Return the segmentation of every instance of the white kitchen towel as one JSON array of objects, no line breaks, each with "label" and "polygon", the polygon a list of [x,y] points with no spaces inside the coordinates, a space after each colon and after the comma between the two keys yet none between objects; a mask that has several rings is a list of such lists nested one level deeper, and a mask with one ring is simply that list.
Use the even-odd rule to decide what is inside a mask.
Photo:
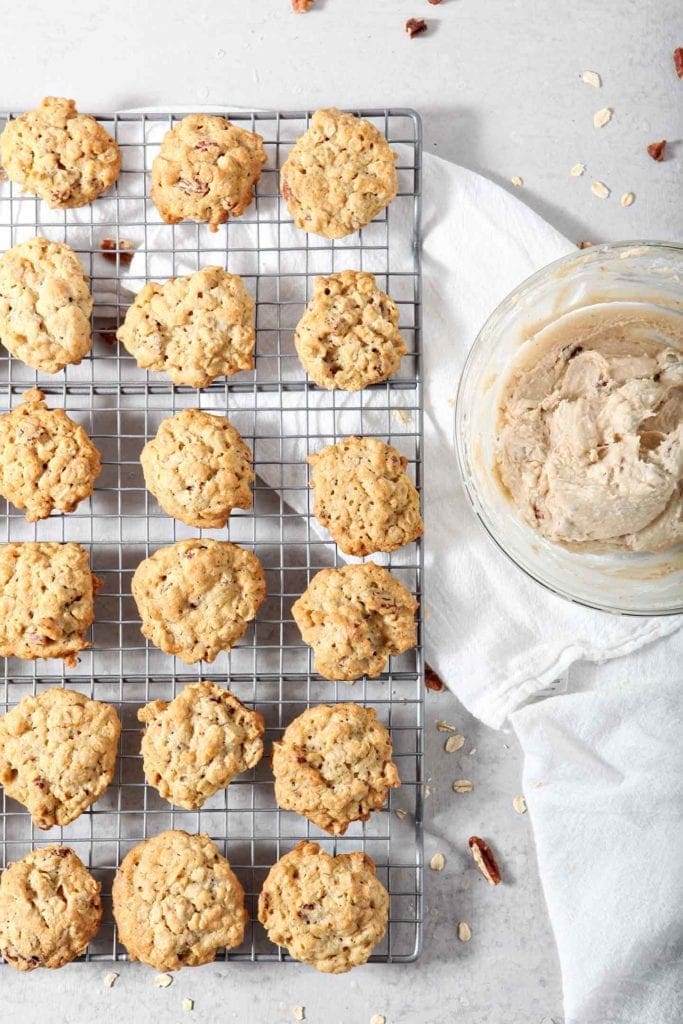
[{"label": "white kitchen towel", "polygon": [[562,975],[566,1024],[679,1024],[683,1019],[683,833],[683,749],[681,742],[682,644],[678,642],[677,661],[666,664],[656,644],[633,655],[626,661],[590,669],[575,667],[570,671],[570,688],[583,686],[583,691],[550,698],[518,710],[510,717],[524,750],[524,790],[533,827],[541,879],[558,949]]}]

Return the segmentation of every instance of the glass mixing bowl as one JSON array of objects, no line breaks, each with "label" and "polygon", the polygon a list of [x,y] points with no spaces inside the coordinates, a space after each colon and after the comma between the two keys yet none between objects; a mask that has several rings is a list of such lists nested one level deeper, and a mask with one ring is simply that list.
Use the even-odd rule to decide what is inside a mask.
[{"label": "glass mixing bowl", "polygon": [[633,615],[663,615],[683,612],[683,547],[657,553],[571,551],[544,538],[524,521],[499,482],[495,468],[496,427],[500,390],[522,344],[541,327],[581,308],[598,303],[645,303],[683,320],[683,245],[655,242],[626,242],[597,246],[557,260],[522,283],[497,307],[478,335],[466,361],[458,391],[455,413],[455,442],[464,485],[479,521],[503,552],[534,580],[562,597],[600,610]]}]

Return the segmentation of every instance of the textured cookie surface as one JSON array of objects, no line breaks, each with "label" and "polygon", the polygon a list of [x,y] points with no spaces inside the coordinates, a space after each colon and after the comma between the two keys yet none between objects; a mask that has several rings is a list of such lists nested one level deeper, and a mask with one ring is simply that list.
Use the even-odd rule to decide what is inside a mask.
[{"label": "textured cookie surface", "polygon": [[213,231],[231,216],[240,216],[252,202],[254,186],[259,179],[266,157],[261,136],[236,126],[219,116],[200,114],[185,117],[166,133],[152,167],[152,199],[165,222],[174,223],[187,219],[207,222]]},{"label": "textured cookie surface", "polygon": [[0,544],[0,656],[26,659],[43,658],[64,658],[67,665],[75,665],[78,652],[89,646],[85,634],[94,619],[94,597],[98,584],[97,578],[91,575],[87,551],[77,543],[39,542]]},{"label": "textured cookie surface", "polygon": [[9,864],[0,879],[0,953],[11,966],[21,971],[29,971],[39,967],[60,968],[80,955],[97,932],[102,918],[100,886],[73,851],[65,846],[51,845],[34,850],[18,861]]},{"label": "textured cookie surface", "polygon": [[255,766],[262,757],[265,723],[262,715],[245,707],[232,693],[209,681],[202,681],[185,687],[173,701],[154,700],[138,711],[138,719],[147,725],[140,745],[147,782],[172,803],[191,810],[201,807],[207,798],[230,783],[234,776]]},{"label": "textured cookie surface", "polygon": [[138,293],[117,333],[118,338],[142,369],[167,372],[175,384],[199,388],[207,386],[217,377],[253,368],[253,352],[255,343],[254,318],[254,302],[240,277],[213,266],[184,277],[171,279],[160,285],[151,281]]},{"label": "textured cookie surface", "polygon": [[90,323],[93,302],[83,269],[75,253],[69,246],[37,237],[17,245],[0,255],[0,340],[7,350],[32,368],[54,374],[69,364],[78,364],[90,350],[92,344]]},{"label": "textured cookie surface", "polygon": [[106,790],[113,776],[121,726],[117,713],[112,706],[67,689],[54,688],[36,695],[28,695],[0,719],[0,781],[9,796],[27,807],[37,828],[45,829],[71,823]]},{"label": "textured cookie surface", "polygon": [[313,296],[296,328],[295,345],[301,363],[313,381],[322,388],[355,391],[384,380],[397,371],[407,348],[398,328],[399,314],[394,302],[377,287],[374,276],[369,273],[348,270],[315,280]]},{"label": "textured cookie surface", "polygon": [[227,419],[195,409],[186,409],[162,422],[154,439],[146,444],[140,456],[146,485],[167,514],[191,526],[202,528],[220,528],[225,526],[234,508],[248,509],[252,504],[251,485],[253,478],[250,449]]},{"label": "textured cookie surface", "polygon": [[133,848],[120,865],[113,884],[113,910],[119,937],[133,960],[139,960],[161,971],[173,971],[185,966],[198,966],[213,961],[219,947],[233,948],[242,942],[248,916],[244,904],[244,890],[227,862],[207,835],[191,835],[181,830],[167,830]]},{"label": "textured cookie surface", "polygon": [[308,461],[312,468],[310,485],[314,493],[314,515],[328,530],[343,552],[358,556],[380,552],[391,552],[423,535],[423,524],[419,508],[419,494],[406,472],[407,461],[395,448],[376,438],[362,437],[349,437],[308,457]]},{"label": "textured cookie surface", "polygon": [[266,596],[265,577],[260,561],[253,553],[234,544],[206,539],[192,539],[159,549],[136,568],[131,589],[142,620],[141,628],[144,636],[164,652],[176,655],[189,664],[200,660],[213,661],[220,651],[229,650],[243,634]]},{"label": "textured cookie surface", "polygon": [[120,151],[116,142],[92,116],[78,113],[73,100],[55,97],[45,97],[37,108],[8,123],[0,136],[0,160],[10,180],[20,185],[24,192],[39,196],[53,209],[78,207],[89,203],[107,189],[118,177],[121,165]]},{"label": "textured cookie surface", "polygon": [[279,806],[303,815],[321,828],[335,835],[344,834],[350,822],[369,819],[371,812],[383,806],[390,788],[397,787],[400,783],[397,767],[392,761],[392,745],[388,730],[378,720],[375,710],[353,703],[344,703],[333,706],[321,705],[308,709],[289,724],[281,740],[273,744],[273,769],[276,799]]},{"label": "textured cookie surface", "polygon": [[63,409],[49,409],[39,389],[32,389],[24,393],[22,403],[10,412],[0,416],[0,493],[18,508],[25,511],[27,521],[32,522],[48,517],[53,511],[72,512],[81,500],[90,495],[101,467],[99,452],[81,426],[72,421]]},{"label": "textured cookie surface", "polygon": [[259,921],[264,925],[272,942],[287,948],[292,957],[306,963],[325,973],[342,973],[365,963],[385,933],[388,919],[389,895],[376,876],[375,865],[370,857],[358,851],[333,857],[314,843],[303,842],[282,858],[270,869],[259,898]]},{"label": "textured cookie surface", "polygon": [[382,566],[369,562],[335,569],[324,569],[317,573],[302,596],[293,604],[292,613],[305,643],[313,648],[316,672],[330,680],[355,680],[363,676],[376,677],[385,669],[389,655],[403,653],[413,648],[416,642],[415,614],[418,606],[416,600],[405,587]]},{"label": "textured cookie surface", "polygon": [[396,155],[380,131],[369,122],[333,108],[316,111],[305,134],[298,139],[281,170],[281,190],[295,223],[299,228],[330,238],[340,238],[365,226],[394,199],[398,188],[398,179],[395,167]]}]

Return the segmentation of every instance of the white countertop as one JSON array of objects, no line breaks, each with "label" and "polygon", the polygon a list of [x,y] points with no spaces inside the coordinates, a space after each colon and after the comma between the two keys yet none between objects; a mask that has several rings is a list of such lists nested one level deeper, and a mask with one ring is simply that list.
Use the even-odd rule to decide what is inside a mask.
[{"label": "white countertop", "polygon": [[[425,148],[483,173],[510,189],[513,175],[525,180],[516,193],[573,240],[683,239],[683,141],[683,86],[673,72],[672,50],[682,44],[679,0],[573,0],[447,0],[435,7],[423,0],[319,0],[309,15],[292,15],[289,0],[149,1],[97,4],[89,0],[37,1],[4,10],[0,106],[19,110],[35,104],[45,92],[74,97],[84,112],[152,105],[217,104],[286,109],[322,106],[414,106],[424,117]],[[520,757],[514,737],[484,728],[468,716],[448,693],[428,697],[428,857],[438,849],[447,855],[445,871],[428,874],[425,953],[416,965],[366,968],[344,977],[326,977],[300,966],[222,965],[181,972],[167,990],[154,989],[152,970],[122,963],[114,989],[101,986],[108,965],[73,965],[56,973],[36,971],[30,977],[2,970],[2,1017],[18,1024],[103,1021],[228,1022],[275,1024],[293,1020],[292,1007],[303,1004],[310,1022],[366,1024],[376,1012],[386,1015],[387,1024],[429,1024],[456,1019],[464,1024],[557,1024],[562,1018],[558,965],[535,864],[530,819],[513,812],[512,799],[519,790]],[[492,837],[501,856],[507,883],[493,890],[470,864],[465,839],[475,831]],[[438,717],[454,722],[477,753],[447,755],[433,724]],[[658,165],[645,153],[648,142],[669,138],[669,159]],[[402,27],[410,15],[428,19],[429,33],[409,40]],[[449,789],[453,779],[464,775],[475,781],[473,794],[457,797]],[[598,70],[605,84],[598,91],[578,79],[581,69]],[[592,127],[593,113],[604,106],[614,109],[612,121],[602,129]],[[610,200],[598,200],[589,189],[596,178],[613,189]],[[474,935],[467,946],[456,939],[456,924],[466,918]],[[633,207],[622,209],[618,197],[629,190],[637,195]],[[587,165],[584,177],[572,178],[568,169],[579,161]],[[180,1009],[185,996],[196,1000],[192,1014]]]}]

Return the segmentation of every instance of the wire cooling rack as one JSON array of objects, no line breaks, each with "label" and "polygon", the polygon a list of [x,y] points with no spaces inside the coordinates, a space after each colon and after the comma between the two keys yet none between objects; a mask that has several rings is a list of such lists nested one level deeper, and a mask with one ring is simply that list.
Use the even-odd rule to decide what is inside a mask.
[{"label": "wire cooling rack", "polygon": [[[182,114],[136,113],[97,116],[122,147],[123,167],[117,184],[87,208],[55,212],[6,181],[0,185],[0,244],[2,250],[37,234],[72,245],[89,275],[94,299],[92,352],[81,364],[56,375],[37,374],[3,350],[0,354],[0,409],[16,407],[26,389],[39,385],[51,407],[62,406],[85,428],[101,452],[103,467],[93,496],[72,513],[29,525],[16,509],[4,502],[3,540],[80,541],[90,550],[92,569],[103,581],[89,648],[69,671],[61,662],[3,659],[0,712],[14,706],[24,694],[63,684],[116,705],[123,723],[117,773],[105,796],[71,825],[45,832],[35,829],[27,812],[2,792],[2,866],[36,846],[62,841],[72,847],[102,883],[106,916],[84,960],[125,960],[111,916],[111,884],[118,864],[133,845],[169,827],[209,833],[232,863],[246,890],[251,921],[242,947],[222,954],[226,960],[268,961],[289,959],[267,937],[255,918],[257,896],[270,866],[301,839],[310,837],[332,852],[362,849],[372,857],[391,896],[390,928],[371,960],[407,962],[419,956],[423,915],[422,782],[423,734],[422,625],[416,650],[392,660],[381,679],[336,684],[319,678],[291,616],[291,606],[320,567],[342,564],[335,546],[312,519],[305,455],[352,433],[381,436],[407,456],[417,487],[422,485],[421,292],[421,129],[418,114],[406,109],[353,111],[377,124],[398,154],[399,194],[387,211],[358,233],[334,242],[295,229],[278,191],[278,173],[293,140],[308,127],[310,113],[221,112],[233,122],[262,134],[268,158],[254,202],[244,215],[211,233],[205,224],[163,225],[148,197],[148,172],[162,136]],[[198,533],[167,517],[145,489],[138,455],[163,419],[188,405],[227,415],[254,450],[254,508],[231,517],[227,530],[203,533],[253,547],[266,569],[268,598],[240,644],[210,665],[188,666],[145,642],[129,587],[136,565],[157,547]],[[294,813],[280,811],[275,804],[268,750],[285,726],[310,704],[348,700],[374,707],[391,732],[402,784],[384,809],[335,840]],[[201,391],[172,386],[166,375],[142,372],[113,336],[134,294],[149,277],[160,280],[212,264],[242,275],[256,302],[257,341],[254,371],[219,380]],[[266,754],[260,765],[192,812],[173,807],[143,782],[137,709],[149,699],[172,699],[185,684],[201,678],[216,680],[266,716]],[[320,391],[309,383],[293,348],[293,330],[304,309],[316,275],[349,268],[371,270],[399,306],[401,331],[410,350],[392,381],[352,394]],[[376,556],[421,600],[424,567],[420,542],[389,556]],[[102,252],[104,238],[116,242],[113,251]]]}]

